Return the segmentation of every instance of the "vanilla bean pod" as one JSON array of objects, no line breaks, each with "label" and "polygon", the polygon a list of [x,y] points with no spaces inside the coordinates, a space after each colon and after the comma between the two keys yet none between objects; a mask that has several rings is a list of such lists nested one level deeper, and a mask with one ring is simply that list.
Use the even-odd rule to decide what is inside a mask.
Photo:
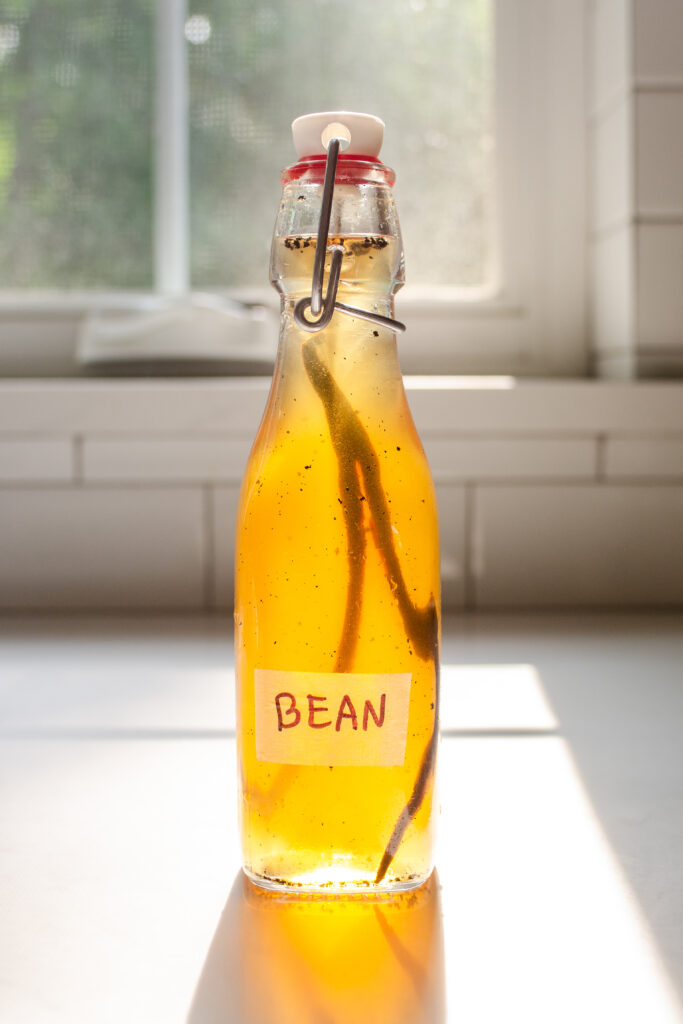
[{"label": "vanilla bean pod", "polygon": [[396,599],[408,637],[421,660],[431,659],[434,665],[437,698],[435,702],[433,731],[424,752],[413,790],[393,829],[374,880],[381,883],[395,855],[407,828],[418,812],[426,794],[428,782],[434,770],[438,735],[438,694],[439,690],[438,617],[433,596],[424,608],[417,607],[410,598],[393,540],[389,506],[381,484],[379,461],[369,437],[348,400],[317,353],[315,343],[312,339],[302,345],[303,362],[309,378],[323,405],[339,469],[340,492],[348,538],[349,578],[346,611],[337,657],[336,671],[348,670],[356,647],[362,602],[363,566],[365,551],[361,502],[352,500],[352,486],[358,472],[362,479],[378,550],[384,563],[387,579]]}]

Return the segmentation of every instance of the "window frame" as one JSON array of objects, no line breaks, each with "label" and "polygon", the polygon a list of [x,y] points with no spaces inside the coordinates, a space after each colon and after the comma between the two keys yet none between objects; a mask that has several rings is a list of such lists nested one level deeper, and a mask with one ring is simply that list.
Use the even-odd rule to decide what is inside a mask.
[{"label": "window frame", "polygon": [[[584,376],[587,370],[586,177],[586,117],[585,112],[586,14],[582,0],[495,0],[495,106],[496,112],[498,261],[492,286],[485,289],[418,288],[407,285],[396,299],[397,314],[410,328],[400,341],[402,366],[409,373],[503,373],[524,376]],[[94,311],[153,309],[189,293],[189,211],[187,51],[183,29],[187,15],[187,0],[157,0],[155,158],[155,291],[150,293],[99,291],[0,291],[0,330],[10,349],[19,323],[22,345],[27,345],[27,325],[32,324],[29,362],[33,368],[40,364],[39,346],[49,347],[53,326],[74,320],[74,351],[79,319]],[[265,287],[225,289],[227,296],[276,308],[277,296]],[[0,346],[0,375],[6,371]],[[194,338],[187,357],[196,351]]]}]

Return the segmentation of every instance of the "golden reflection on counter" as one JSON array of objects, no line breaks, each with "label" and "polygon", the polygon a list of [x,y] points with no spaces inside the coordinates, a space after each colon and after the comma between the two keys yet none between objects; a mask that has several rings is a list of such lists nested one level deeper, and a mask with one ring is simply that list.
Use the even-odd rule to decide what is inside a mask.
[{"label": "golden reflection on counter", "polygon": [[374,1024],[445,1024],[443,933],[438,879],[435,872],[422,887],[407,892],[378,896],[334,896],[281,894],[260,889],[240,873],[236,880],[210,948],[188,1018],[188,1024]]}]

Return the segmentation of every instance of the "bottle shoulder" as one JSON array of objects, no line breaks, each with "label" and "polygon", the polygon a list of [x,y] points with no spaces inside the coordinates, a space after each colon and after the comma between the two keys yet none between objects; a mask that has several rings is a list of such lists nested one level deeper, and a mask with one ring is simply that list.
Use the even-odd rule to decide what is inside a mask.
[{"label": "bottle shoulder", "polygon": [[270,486],[263,479],[276,480],[281,488],[307,488],[312,480],[321,494],[336,494],[341,478],[372,484],[402,496],[402,504],[409,505],[413,494],[433,504],[433,486],[428,463],[409,408],[398,361],[395,337],[391,331],[341,317],[318,336],[311,336],[285,321],[275,373],[267,404],[247,468],[246,491],[253,501]]},{"label": "bottle shoulder", "polygon": [[266,414],[251,451],[245,471],[242,488],[242,506],[255,503],[272,503],[281,508],[295,504],[307,507],[306,514],[315,518],[318,508],[336,504],[343,506],[347,494],[354,493],[359,501],[368,500],[371,490],[377,502],[394,507],[399,518],[406,509],[422,504],[425,511],[436,510],[435,491],[430,467],[422,444],[406,406],[406,415],[389,424],[379,419],[367,431],[360,418],[354,426],[357,436],[351,443],[347,437],[335,438],[330,434],[329,425],[322,419],[279,417],[276,409]]}]

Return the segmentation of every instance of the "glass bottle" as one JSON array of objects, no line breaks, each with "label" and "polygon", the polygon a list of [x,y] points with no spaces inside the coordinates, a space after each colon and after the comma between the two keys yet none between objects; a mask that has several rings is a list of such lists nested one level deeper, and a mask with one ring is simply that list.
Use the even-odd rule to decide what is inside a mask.
[{"label": "glass bottle", "polygon": [[[438,525],[434,489],[428,465],[408,407],[398,361],[395,331],[336,308],[328,326],[316,333],[301,328],[295,316],[296,303],[310,295],[316,246],[327,244],[324,281],[328,281],[331,248],[343,247],[337,300],[350,306],[393,318],[393,296],[404,281],[402,241],[392,191],[394,173],[377,159],[384,125],[374,117],[338,112],[306,116],[293,123],[299,160],[283,172],[283,192],[272,244],[271,280],[281,297],[281,334],[271,390],[243,479],[237,520],[235,605],[240,819],[245,872],[265,887],[310,891],[398,890],[422,884],[433,867],[435,766],[437,745],[440,602]],[[329,135],[348,141],[337,162],[328,239],[317,238]]]}]

